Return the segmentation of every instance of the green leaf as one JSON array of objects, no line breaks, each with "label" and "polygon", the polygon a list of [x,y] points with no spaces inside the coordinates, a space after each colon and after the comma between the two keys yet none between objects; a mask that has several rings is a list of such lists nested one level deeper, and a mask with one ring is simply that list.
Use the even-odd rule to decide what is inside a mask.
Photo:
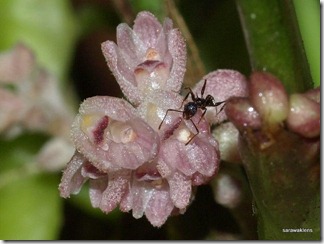
[{"label": "green leaf", "polygon": [[76,21],[70,5],[70,1],[62,0],[2,0],[0,3],[0,27],[1,31],[0,50],[4,50],[12,48],[17,42],[22,42],[33,49],[36,53],[37,59],[42,67],[43,66],[61,79],[66,75],[76,39],[77,35],[77,30]]},{"label": "green leaf", "polygon": [[27,177],[13,182],[5,187],[0,189],[0,239],[7,240],[50,240],[57,239],[58,234],[61,221],[61,205],[62,201],[59,197],[57,187],[59,182],[57,176],[41,174]]},{"label": "green leaf", "polygon": [[34,162],[35,155],[48,137],[42,134],[25,134],[13,139],[7,139],[1,138],[0,143],[0,239],[8,240],[44,240],[57,239],[60,228],[62,215],[62,199],[60,199],[58,190],[59,176],[52,174],[40,174],[39,170]]},{"label": "green leaf", "polygon": [[321,52],[320,37],[320,22],[321,24],[320,15],[320,1],[314,0],[307,0],[309,1],[301,0],[293,0],[300,29],[306,53],[310,67],[311,73],[315,86],[316,87],[320,85],[320,56]]}]

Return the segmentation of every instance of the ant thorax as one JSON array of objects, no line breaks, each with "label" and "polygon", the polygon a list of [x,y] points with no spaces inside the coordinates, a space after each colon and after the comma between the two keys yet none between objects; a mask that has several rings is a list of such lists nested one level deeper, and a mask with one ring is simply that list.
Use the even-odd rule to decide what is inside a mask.
[{"label": "ant thorax", "polygon": [[[193,138],[199,134],[199,131],[197,126],[203,118],[206,113],[208,108],[212,107],[216,108],[222,104],[226,102],[225,101],[217,102],[215,102],[214,98],[212,95],[208,95],[204,98],[204,93],[206,86],[206,84],[207,80],[206,79],[200,93],[200,98],[197,93],[196,96],[190,88],[187,88],[189,91],[183,100],[182,104],[184,104],[183,110],[180,110],[182,106],[178,109],[171,109],[171,108],[167,110],[164,117],[159,126],[159,130],[160,129],[166,117],[169,112],[181,112],[182,114],[183,119],[188,120],[191,122],[194,127],[196,131],[196,134],[190,138],[186,144],[186,145],[190,143],[193,139]],[[197,113],[198,109],[200,109],[202,113],[199,120],[198,121],[196,125],[192,119]],[[185,103],[189,96],[190,96],[192,101]]]}]

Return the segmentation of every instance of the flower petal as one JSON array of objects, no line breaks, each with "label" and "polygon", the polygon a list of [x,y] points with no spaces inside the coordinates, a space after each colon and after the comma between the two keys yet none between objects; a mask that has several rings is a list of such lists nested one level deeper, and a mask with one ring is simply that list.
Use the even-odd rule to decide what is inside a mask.
[{"label": "flower petal", "polygon": [[103,193],[107,187],[108,183],[108,177],[106,174],[106,177],[102,177],[97,179],[90,179],[89,182],[89,194],[91,205],[95,208],[101,207],[100,206],[100,205],[102,198]]},{"label": "flower petal", "polygon": [[172,58],[172,66],[169,79],[167,81],[167,88],[166,90],[177,92],[179,92],[183,82],[184,76],[186,69],[186,54],[187,56],[186,50],[186,46],[185,41],[181,33],[178,29],[174,29],[169,32],[168,37],[168,48]]},{"label": "flower petal", "polygon": [[174,206],[170,198],[169,189],[165,188],[159,189],[155,189],[146,208],[145,213],[146,217],[153,226],[158,227],[162,226],[170,215],[171,215],[171,213],[174,208]]},{"label": "flower petal", "polygon": [[130,192],[132,201],[132,213],[133,217],[137,219],[142,217],[151,198],[154,193],[155,189],[151,187],[152,186],[148,183],[144,182],[138,182],[138,181],[134,179],[132,183],[132,187]]},{"label": "flower petal", "polygon": [[186,176],[179,172],[175,172],[168,180],[168,181],[170,188],[170,194],[172,201],[177,208],[181,209],[186,208],[190,202],[190,199],[192,194],[192,190],[191,181],[190,177]]},{"label": "flower petal", "polygon": [[67,165],[63,173],[62,180],[61,178],[61,183],[59,184],[60,196],[66,198],[70,196],[70,194],[76,194],[80,191],[81,187],[83,184],[87,179],[88,178],[84,178],[81,174],[81,168],[84,163],[87,162],[87,159],[81,155],[77,150]]},{"label": "flower petal", "polygon": [[157,42],[158,37],[161,31],[162,31],[162,27],[160,23],[156,18],[154,15],[149,12],[145,11],[139,12],[134,22],[134,24],[133,29],[136,34],[144,44],[146,48],[155,47]]},{"label": "flower petal", "polygon": [[230,122],[225,122],[216,127],[213,131],[213,135],[218,143],[219,143],[219,147],[221,158],[222,160],[233,163],[241,163],[242,161],[239,153],[238,146],[238,142],[239,132],[235,126]]},{"label": "flower petal", "polygon": [[124,69],[120,69],[120,67],[124,67],[123,66],[121,59],[121,55],[118,50],[118,48],[115,43],[110,41],[106,41],[101,44],[102,51],[105,58],[108,66],[115,77],[121,89],[124,94],[129,100],[129,101],[135,105],[139,104],[141,100],[140,94],[136,86],[135,85],[135,81],[134,79],[130,79],[130,74],[127,74],[127,72],[131,72],[132,74],[133,70],[132,69],[128,71],[124,71]]},{"label": "flower petal", "polygon": [[130,173],[132,173],[128,170],[119,170],[121,171],[111,172],[108,175],[108,186],[104,192],[103,192],[101,201],[100,205],[100,209],[104,212],[108,213],[114,209],[120,202],[127,189],[130,178]]},{"label": "flower petal", "polygon": [[136,66],[142,62],[147,48],[145,45],[136,34],[127,24],[123,23],[118,25],[117,30],[117,43],[120,53],[120,55],[124,58],[126,62],[124,65],[128,64],[127,65],[130,69],[132,72]]}]

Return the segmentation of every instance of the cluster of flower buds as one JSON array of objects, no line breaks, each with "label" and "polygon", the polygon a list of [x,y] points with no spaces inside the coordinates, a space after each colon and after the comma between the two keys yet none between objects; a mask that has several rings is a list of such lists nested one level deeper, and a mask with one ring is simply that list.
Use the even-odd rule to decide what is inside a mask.
[{"label": "cluster of flower buds", "polygon": [[250,77],[248,89],[249,91],[249,98],[235,97],[229,99],[225,110],[232,123],[243,133],[248,133],[256,135],[254,132],[262,130],[263,137],[259,137],[260,149],[265,149],[275,143],[273,136],[281,129],[285,128],[290,132],[298,134],[301,138],[319,139],[320,133],[320,88],[310,90],[302,94],[294,94],[288,95],[283,85],[276,77],[269,73],[265,72],[254,72]]},{"label": "cluster of flower buds", "polygon": [[[145,11],[139,13],[135,19],[133,29],[123,23],[117,27],[117,44],[111,41],[102,42],[102,50],[108,65],[129,102],[123,99],[105,96],[97,96],[86,99],[81,105],[72,127],[72,139],[76,148],[76,152],[66,167],[59,187],[61,196],[65,198],[77,193],[85,182],[89,181],[89,194],[92,205],[107,213],[119,206],[120,210],[126,212],[131,211],[134,218],[141,218],[144,214],[151,224],[158,227],[164,224],[168,217],[174,214],[184,213],[194,197],[194,188],[199,185],[208,183],[217,172],[219,167],[220,155],[218,143],[211,134],[210,125],[224,120],[226,116],[222,110],[219,115],[220,121],[216,119],[217,115],[214,106],[204,117],[200,108],[190,120],[185,119],[182,112],[171,111],[166,115],[168,109],[183,111],[184,99],[179,93],[182,85],[186,68],[186,44],[179,30],[173,27],[172,21],[167,17],[161,25],[154,15]],[[208,79],[205,94],[210,94],[220,101],[234,95],[238,96],[246,94],[246,85],[244,77],[237,72],[228,70],[222,70],[208,74],[198,83],[195,91],[199,94],[205,79]]]},{"label": "cluster of flower buds", "polygon": [[[228,100],[225,109],[226,115],[239,131],[238,148],[253,194],[257,209],[268,215],[262,217],[271,219],[271,224],[281,229],[287,226],[297,227],[306,224],[309,212],[317,208],[316,197],[319,193],[320,187],[320,87],[301,93],[288,94],[280,80],[272,74],[265,72],[253,72],[249,78],[248,85],[249,97],[233,97]],[[226,201],[227,205],[240,196],[232,189],[231,201]]]},{"label": "cluster of flower buds", "polygon": [[31,50],[22,44],[17,44],[13,49],[0,55],[0,110],[1,114],[0,121],[0,133],[12,136],[19,134],[23,130],[40,131],[54,135],[66,135],[69,129],[69,124],[73,117],[73,113],[67,109],[63,99],[56,79],[43,69],[38,66],[35,58]]}]

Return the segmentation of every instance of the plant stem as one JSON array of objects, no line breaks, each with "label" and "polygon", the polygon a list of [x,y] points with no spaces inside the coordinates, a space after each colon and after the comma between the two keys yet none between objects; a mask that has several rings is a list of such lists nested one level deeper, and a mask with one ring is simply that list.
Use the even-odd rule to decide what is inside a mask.
[{"label": "plant stem", "polygon": [[299,30],[294,7],[291,0],[236,0],[250,58],[251,65],[253,71],[258,70],[266,71],[271,73],[278,77],[284,84],[288,92],[302,92],[313,87],[313,83]]}]

